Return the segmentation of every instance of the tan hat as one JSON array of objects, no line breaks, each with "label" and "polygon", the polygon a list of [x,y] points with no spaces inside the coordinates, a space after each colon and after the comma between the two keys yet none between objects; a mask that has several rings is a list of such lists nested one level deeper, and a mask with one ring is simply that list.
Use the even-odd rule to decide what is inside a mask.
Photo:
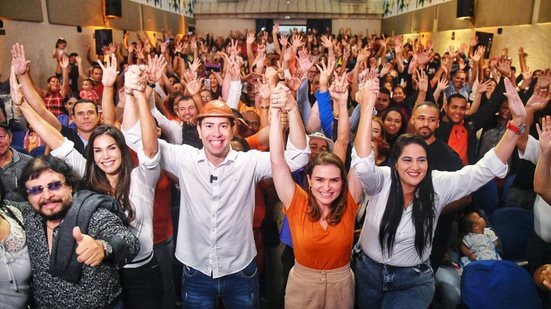
[{"label": "tan hat", "polygon": [[193,118],[192,121],[193,124],[197,124],[200,119],[207,117],[225,117],[236,121],[237,119],[233,113],[231,108],[227,104],[220,100],[214,100],[205,104],[200,113]]},{"label": "tan hat", "polygon": [[327,138],[322,132],[315,132],[307,136],[311,139],[321,139],[325,141],[328,145],[328,149],[330,153],[331,152],[333,151],[334,143],[331,139]]}]

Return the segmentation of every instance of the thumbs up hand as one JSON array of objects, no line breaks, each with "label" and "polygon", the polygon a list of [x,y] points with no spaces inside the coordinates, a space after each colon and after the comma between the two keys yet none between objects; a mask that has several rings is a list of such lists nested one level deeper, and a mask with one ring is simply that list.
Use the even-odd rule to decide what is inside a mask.
[{"label": "thumbs up hand", "polygon": [[76,253],[78,262],[83,263],[89,266],[96,266],[100,265],[105,257],[105,253],[101,242],[95,239],[88,235],[82,233],[79,227],[77,226],[73,228],[73,236],[77,243]]}]

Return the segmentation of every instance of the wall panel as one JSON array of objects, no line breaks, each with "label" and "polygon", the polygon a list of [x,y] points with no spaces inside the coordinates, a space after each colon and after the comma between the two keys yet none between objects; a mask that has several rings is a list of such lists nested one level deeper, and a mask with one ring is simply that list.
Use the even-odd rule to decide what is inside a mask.
[{"label": "wall panel", "polygon": [[15,20],[27,21],[42,22],[43,20],[43,15],[41,1],[39,0],[0,0],[0,18]]}]

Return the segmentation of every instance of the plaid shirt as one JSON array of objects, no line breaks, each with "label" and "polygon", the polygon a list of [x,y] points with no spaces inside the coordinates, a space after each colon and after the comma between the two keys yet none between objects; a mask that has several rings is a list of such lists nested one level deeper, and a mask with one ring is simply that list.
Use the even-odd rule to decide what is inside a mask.
[{"label": "plaid shirt", "polygon": [[64,103],[64,98],[59,92],[55,93],[48,91],[43,98],[45,104],[48,110],[52,112],[56,117],[62,114],[63,114],[64,108],[63,101]]}]

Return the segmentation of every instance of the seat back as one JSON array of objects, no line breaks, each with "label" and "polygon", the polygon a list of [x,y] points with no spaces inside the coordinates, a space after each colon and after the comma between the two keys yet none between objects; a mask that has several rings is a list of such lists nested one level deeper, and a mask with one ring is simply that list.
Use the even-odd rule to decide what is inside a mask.
[{"label": "seat back", "polygon": [[543,307],[531,275],[523,268],[510,261],[496,260],[487,260],[485,261],[475,261],[470,263],[464,268],[461,281],[461,300],[463,305],[473,309],[490,309],[499,308],[530,309]]},{"label": "seat back", "polygon": [[530,210],[513,207],[497,208],[490,218],[493,230],[494,230],[501,242],[503,250],[502,258],[512,260],[522,260],[527,258],[526,250],[528,239],[533,229],[534,223],[533,212]]},{"label": "seat back", "polygon": [[491,216],[494,210],[498,207],[499,203],[499,195],[497,186],[495,182],[492,180],[480,188],[476,191],[472,193],[472,205],[477,208],[483,210],[487,216]]}]

